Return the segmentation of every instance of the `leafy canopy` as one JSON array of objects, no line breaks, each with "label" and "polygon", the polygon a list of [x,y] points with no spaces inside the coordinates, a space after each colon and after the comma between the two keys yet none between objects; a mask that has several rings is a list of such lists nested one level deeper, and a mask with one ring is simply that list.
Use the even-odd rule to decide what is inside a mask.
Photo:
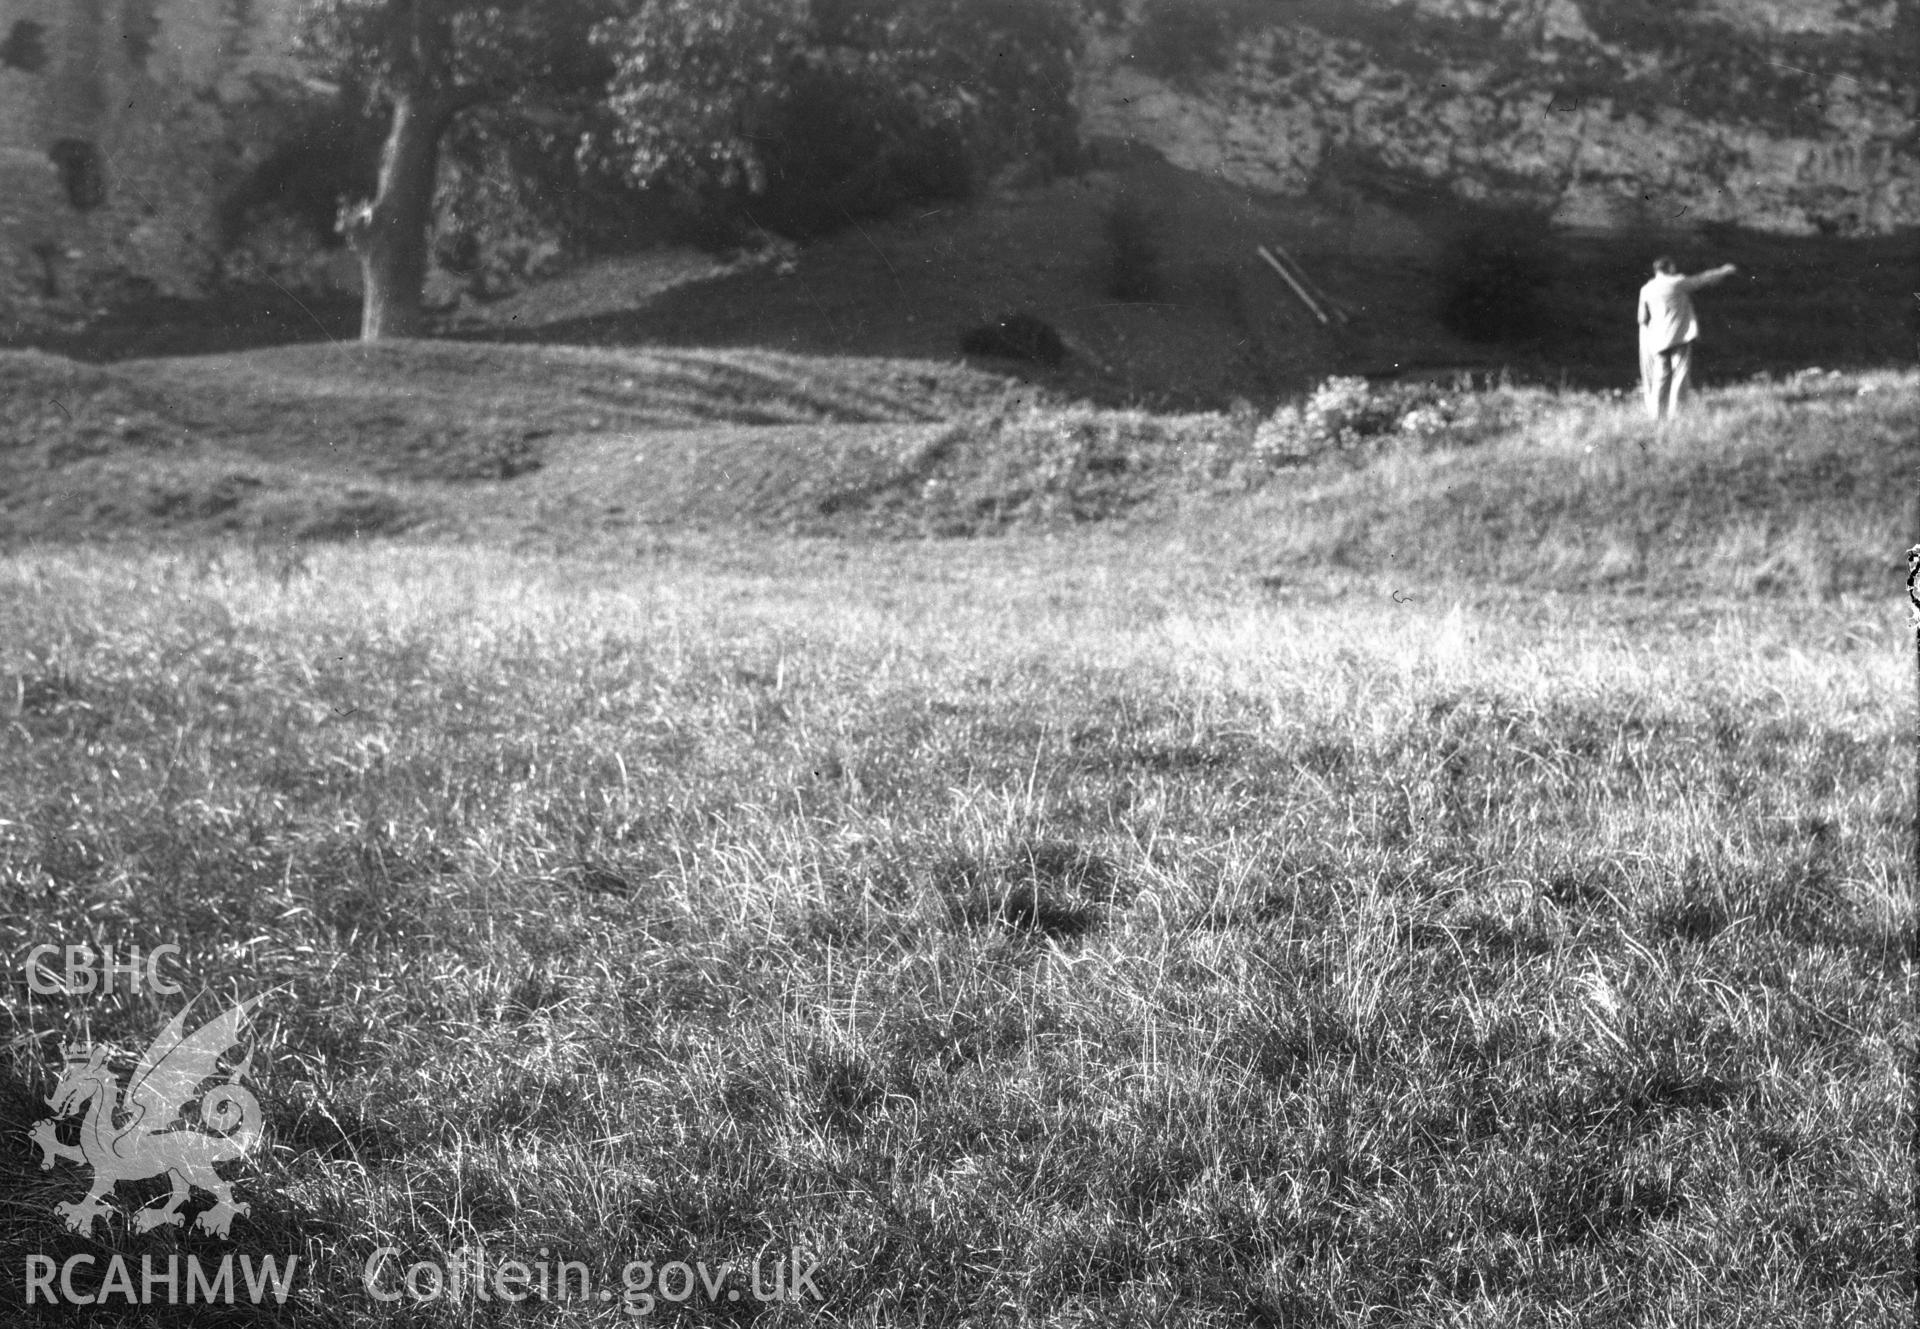
[{"label": "leafy canopy", "polygon": [[403,93],[451,95],[463,103],[597,100],[611,71],[604,55],[588,39],[593,28],[627,8],[620,0],[302,0],[297,20],[301,50],[328,77],[382,99]]},{"label": "leafy canopy", "polygon": [[989,171],[1020,161],[1046,172],[1067,166],[1078,148],[1071,86],[1080,28],[1065,0],[647,0],[637,10],[599,26],[595,40],[616,65],[607,105],[612,120],[602,148],[636,184],[671,184],[690,192],[742,201],[755,195],[789,229],[814,230],[914,199],[965,194]]},{"label": "leafy canopy", "polygon": [[[595,26],[632,8],[629,0],[300,0],[298,33],[302,53],[340,88],[344,124],[384,124],[390,107],[407,97],[428,113],[428,131],[441,145],[432,195],[434,248],[442,266],[476,280],[523,276],[573,235],[611,231],[633,202],[625,184],[581,164],[579,148],[602,109],[613,63],[590,38]],[[360,190],[372,185],[372,162],[355,160],[349,172]]]}]

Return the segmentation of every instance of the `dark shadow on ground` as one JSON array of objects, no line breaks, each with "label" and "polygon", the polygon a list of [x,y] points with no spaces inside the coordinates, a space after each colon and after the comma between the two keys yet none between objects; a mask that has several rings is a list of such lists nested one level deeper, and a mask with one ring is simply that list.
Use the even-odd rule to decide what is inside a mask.
[{"label": "dark shadow on ground", "polygon": [[[1697,296],[1702,333],[1695,371],[1702,386],[1809,368],[1858,368],[1914,363],[1920,356],[1920,234],[1862,238],[1790,237],[1716,228],[1695,233],[1614,235],[1553,233],[1546,255],[1548,274],[1538,293],[1542,319],[1530,336],[1476,343],[1466,356],[1455,343],[1427,362],[1391,363],[1353,339],[1345,369],[1379,377],[1444,368],[1484,371],[1506,368],[1519,380],[1593,388],[1631,386],[1636,376],[1635,298],[1656,254],[1669,253],[1689,272],[1735,262],[1741,274]],[[803,353],[954,357],[964,324],[963,311],[916,309],[839,289],[809,291],[801,279],[751,273],[676,288],[640,309],[531,327],[465,334],[483,340],[601,345],[754,346]],[[1103,376],[995,362],[992,367],[1056,388],[1100,398],[1113,395],[1114,383]],[[1410,274],[1406,317],[1434,320],[1451,276],[1438,264]],[[1253,368],[1236,390],[1255,398],[1272,391],[1271,378]],[[1224,405],[1235,389],[1216,389],[1199,405]],[[1372,310],[1363,318],[1393,319],[1394,311]],[[1166,335],[1179,336],[1179,317],[1172,314]]]},{"label": "dark shadow on ground", "polygon": [[116,306],[75,331],[0,337],[0,348],[32,348],[56,352],[78,360],[100,363],[152,357],[219,354],[282,345],[358,339],[360,314],[358,298],[290,292],[270,287],[227,291],[201,299],[153,296]]},{"label": "dark shadow on ground", "polygon": [[1695,297],[1701,331],[1695,369],[1708,384],[1811,368],[1855,368],[1914,363],[1920,350],[1920,232],[1868,238],[1788,237],[1710,226],[1690,235],[1569,236],[1559,239],[1557,275],[1546,296],[1556,312],[1551,332],[1540,344],[1536,361],[1543,369],[1556,362],[1569,366],[1576,382],[1586,381],[1580,370],[1630,378],[1633,373],[1633,321],[1637,292],[1657,254],[1670,253],[1687,273],[1734,262],[1741,272]]},{"label": "dark shadow on ground", "polygon": [[[1688,272],[1732,261],[1742,273],[1698,297],[1703,333],[1695,372],[1705,386],[1813,367],[1850,368],[1914,363],[1920,348],[1920,232],[1869,238],[1787,237],[1708,226],[1685,234],[1547,234],[1537,295],[1541,316],[1525,336],[1471,343],[1441,333],[1441,308],[1456,274],[1457,254],[1437,238],[1428,256],[1401,255],[1387,275],[1345,274],[1330,261],[1320,269],[1327,284],[1361,309],[1352,330],[1260,328],[1245,306],[1284,298],[1241,282],[1227,297],[1201,287],[1200,278],[1227,279],[1207,268],[1158,303],[1061,311],[1071,334],[1077,312],[1084,345],[1102,327],[1110,334],[1059,371],[1002,360],[986,365],[1076,397],[1169,408],[1223,407],[1240,394],[1258,402],[1336,371],[1372,375],[1506,370],[1519,380],[1592,388],[1630,387],[1636,375],[1633,317],[1636,293],[1656,253],[1671,253]],[[918,241],[908,230],[866,241],[864,233],[809,249],[791,275],[763,267],[679,285],[632,309],[525,326],[455,325],[443,335],[474,341],[608,346],[755,347],[796,353],[958,359],[960,334],[1036,283],[1048,265],[1087,261],[1066,251],[1067,240],[955,256],[944,273],[918,277],[900,269]],[[214,353],[357,337],[358,301],[265,290],[236,291],[203,301],[153,298],[120,308],[76,332],[16,341],[91,361]],[[1425,209],[1397,203],[1435,236],[1473,221],[1454,201]],[[1189,364],[1205,350],[1206,373]],[[1303,353],[1282,371],[1281,356]]]}]

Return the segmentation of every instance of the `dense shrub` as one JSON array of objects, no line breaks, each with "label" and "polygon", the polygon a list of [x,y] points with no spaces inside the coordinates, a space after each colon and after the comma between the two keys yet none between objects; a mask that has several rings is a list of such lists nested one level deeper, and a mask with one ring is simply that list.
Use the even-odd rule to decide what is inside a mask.
[{"label": "dense shrub", "polygon": [[[764,188],[748,207],[762,226],[802,240],[844,227],[850,219],[883,215],[910,202],[967,196],[973,186],[973,166],[963,134],[953,122],[927,118],[893,89],[870,78],[865,71],[825,66],[798,70],[780,100],[768,110],[764,126]],[[717,198],[721,209],[747,201],[749,191],[725,191]]]},{"label": "dense shrub", "polygon": [[[607,247],[666,236],[670,219],[665,208],[592,160],[582,162],[573,151],[578,128],[517,115],[514,108],[482,106],[456,121],[443,138],[434,203],[433,256],[439,268],[456,275],[477,295],[503,291],[540,274],[567,249]],[[367,111],[364,95],[349,93],[303,108],[277,137],[272,148],[234,182],[217,204],[217,220],[229,278],[255,271],[263,253],[280,257],[344,246],[339,220],[343,201],[372,194],[385,130],[382,114]]]},{"label": "dense shrub", "polygon": [[445,139],[435,203],[434,258],[443,269],[460,277],[471,294],[498,295],[549,273],[569,251],[628,247],[668,236],[673,218],[668,208],[595,160],[580,161],[563,134],[521,117],[484,107],[456,124]]},{"label": "dense shrub", "polygon": [[712,214],[750,215],[756,224],[804,238],[910,203],[965,196],[1010,163],[1040,173],[1069,168],[1078,161],[1077,113],[1071,95],[1079,32],[1076,10],[1064,0],[813,0],[738,0],[718,8],[709,0],[657,0],[597,34],[616,67],[607,126],[592,149],[641,185],[668,185]]},{"label": "dense shrub", "polygon": [[1365,456],[1385,447],[1430,448],[1472,446],[1518,426],[1542,411],[1548,395],[1540,391],[1504,387],[1477,392],[1464,383],[1451,389],[1428,383],[1371,385],[1365,378],[1348,376],[1326,378],[1303,402],[1283,405],[1257,427],[1251,444],[1254,459],[1266,466],[1293,464],[1331,455]]}]

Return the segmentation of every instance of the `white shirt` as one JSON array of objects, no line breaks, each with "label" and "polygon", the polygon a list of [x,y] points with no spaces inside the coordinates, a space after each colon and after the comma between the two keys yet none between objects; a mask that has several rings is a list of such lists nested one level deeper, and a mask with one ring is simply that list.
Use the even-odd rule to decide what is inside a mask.
[{"label": "white shirt", "polygon": [[1697,339],[1700,331],[1689,292],[1709,283],[1696,278],[1666,273],[1657,273],[1640,289],[1638,314],[1641,354],[1654,354]]}]

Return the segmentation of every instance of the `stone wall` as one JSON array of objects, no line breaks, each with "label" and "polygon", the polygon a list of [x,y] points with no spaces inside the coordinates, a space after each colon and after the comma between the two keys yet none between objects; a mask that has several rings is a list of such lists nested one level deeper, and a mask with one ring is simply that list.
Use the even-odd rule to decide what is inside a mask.
[{"label": "stone wall", "polygon": [[291,109],[314,96],[291,57],[293,0],[0,0],[0,327],[72,319],[98,303],[144,292],[185,295],[204,290],[218,262],[217,201],[280,131]]},{"label": "stone wall", "polygon": [[1920,222],[1920,154],[1916,153],[1915,69],[1920,69],[1920,4],[1913,0],[1301,0],[1251,5],[1242,0],[1178,0],[1228,17],[1231,35],[1210,67],[1171,69],[1138,34],[1153,0],[1134,0],[1127,22],[1099,30],[1090,45],[1081,90],[1086,132],[1144,142],[1180,165],[1268,191],[1295,192],[1350,169],[1427,182],[1466,198],[1535,208],[1568,225],[1610,228],[1722,222],[1785,233],[1882,233]]}]

